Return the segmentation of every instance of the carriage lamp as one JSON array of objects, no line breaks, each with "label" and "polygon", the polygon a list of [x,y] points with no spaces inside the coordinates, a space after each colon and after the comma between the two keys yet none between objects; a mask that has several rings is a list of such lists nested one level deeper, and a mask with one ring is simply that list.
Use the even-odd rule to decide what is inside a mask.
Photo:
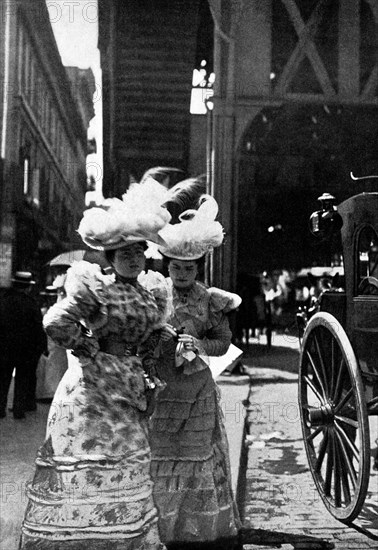
[{"label": "carriage lamp", "polygon": [[321,205],[321,209],[312,213],[310,220],[310,230],[312,234],[318,237],[326,237],[332,235],[335,231],[339,231],[341,229],[343,222],[341,216],[337,211],[337,207],[335,205],[335,197],[328,193],[323,193],[318,199]]}]

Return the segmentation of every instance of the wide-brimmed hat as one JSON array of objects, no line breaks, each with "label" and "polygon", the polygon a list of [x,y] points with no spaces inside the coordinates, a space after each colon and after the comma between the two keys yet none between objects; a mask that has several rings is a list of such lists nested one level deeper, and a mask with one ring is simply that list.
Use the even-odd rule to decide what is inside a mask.
[{"label": "wide-brimmed hat", "polygon": [[168,224],[161,232],[161,236],[165,244],[159,247],[159,251],[166,257],[179,260],[196,260],[200,258],[222,244],[224,236],[222,225],[215,219],[218,213],[218,205],[214,198],[209,195],[203,195],[200,199],[200,205],[197,210],[191,209],[184,212],[179,216],[180,223],[174,224]]},{"label": "wide-brimmed hat", "polygon": [[41,297],[42,296],[46,296],[57,297],[58,293],[58,288],[53,285],[49,285],[47,286],[46,286],[44,291],[40,292]]},{"label": "wide-brimmed hat", "polygon": [[16,271],[14,275],[11,280],[12,282],[20,284],[29,285],[33,285],[37,283],[33,280],[33,276],[31,272],[27,271]]},{"label": "wide-brimmed hat", "polygon": [[163,186],[151,178],[141,184],[136,183],[131,185],[122,200],[115,198],[106,199],[100,206],[89,209],[84,212],[84,216],[79,226],[78,231],[83,240],[89,247],[99,250],[107,250],[116,249],[133,243],[147,240],[161,244],[162,242],[159,236],[161,229],[172,219],[169,211],[162,205],[165,199],[167,191]]}]

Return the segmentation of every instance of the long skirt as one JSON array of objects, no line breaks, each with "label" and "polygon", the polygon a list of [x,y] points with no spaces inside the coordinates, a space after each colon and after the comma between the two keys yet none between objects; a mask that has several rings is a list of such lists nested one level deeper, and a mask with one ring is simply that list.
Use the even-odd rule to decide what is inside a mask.
[{"label": "long skirt", "polygon": [[153,494],[159,514],[159,532],[162,542],[208,542],[236,538],[240,524],[238,513],[232,494],[228,447],[220,401],[220,393],[213,379],[209,368],[190,375],[183,374],[183,368],[177,368],[171,363],[159,368],[159,375],[168,385],[158,396],[155,410],[150,423],[150,440],[152,456],[151,475],[154,482]]},{"label": "long skirt", "polygon": [[157,550],[165,547],[160,543],[157,524],[157,510],[153,503],[147,418],[143,410],[146,406],[144,395],[143,376],[139,358],[133,357],[119,358],[100,352],[92,363],[83,366],[79,359],[71,355],[69,359],[69,367],[58,387],[50,410],[45,441],[38,453],[34,478],[27,488],[28,503],[22,528],[20,549],[74,550]]}]

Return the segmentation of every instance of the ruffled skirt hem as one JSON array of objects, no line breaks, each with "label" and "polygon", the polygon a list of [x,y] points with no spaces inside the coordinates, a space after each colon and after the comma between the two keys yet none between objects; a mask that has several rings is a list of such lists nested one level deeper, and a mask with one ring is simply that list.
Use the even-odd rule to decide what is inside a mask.
[{"label": "ruffled skirt hem", "polygon": [[105,536],[98,533],[85,534],[74,539],[69,539],[69,532],[60,540],[55,540],[49,537],[41,536],[23,527],[19,548],[19,550],[166,550],[164,544],[160,542],[157,526],[153,524],[147,531],[136,536],[130,537],[123,535],[116,536],[112,535]]}]

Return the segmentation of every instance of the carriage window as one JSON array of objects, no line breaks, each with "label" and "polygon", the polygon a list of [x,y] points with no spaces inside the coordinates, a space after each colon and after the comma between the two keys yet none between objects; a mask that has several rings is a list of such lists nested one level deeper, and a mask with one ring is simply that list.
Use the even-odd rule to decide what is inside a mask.
[{"label": "carriage window", "polygon": [[357,255],[358,265],[357,295],[378,295],[378,236],[372,227],[366,226],[360,233],[358,240],[358,251]]}]

